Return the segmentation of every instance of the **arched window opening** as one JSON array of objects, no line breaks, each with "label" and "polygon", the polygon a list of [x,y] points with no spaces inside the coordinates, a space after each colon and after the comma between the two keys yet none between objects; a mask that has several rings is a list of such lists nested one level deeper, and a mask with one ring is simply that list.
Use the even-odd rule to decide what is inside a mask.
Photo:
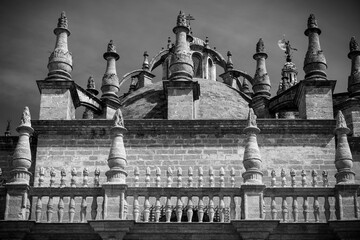
[{"label": "arched window opening", "polygon": [[198,54],[193,54],[192,57],[193,62],[194,66],[194,78],[202,78],[202,60],[200,55]]}]

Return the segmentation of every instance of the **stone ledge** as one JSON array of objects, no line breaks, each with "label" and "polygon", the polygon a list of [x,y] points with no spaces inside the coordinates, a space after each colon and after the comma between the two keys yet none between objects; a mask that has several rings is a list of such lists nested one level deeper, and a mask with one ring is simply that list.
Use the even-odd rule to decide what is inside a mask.
[{"label": "stone ledge", "polygon": [[[246,126],[247,120],[152,120],[125,120],[125,126],[128,130],[128,134],[243,134],[243,130]],[[63,134],[64,135],[84,135],[98,133],[102,135],[108,134],[113,124],[113,120],[33,120],[32,123],[36,135],[46,134],[53,135]],[[332,135],[335,128],[335,120],[302,120],[298,119],[294,120],[282,119],[260,119],[256,122],[261,130],[260,134],[328,134]]]}]

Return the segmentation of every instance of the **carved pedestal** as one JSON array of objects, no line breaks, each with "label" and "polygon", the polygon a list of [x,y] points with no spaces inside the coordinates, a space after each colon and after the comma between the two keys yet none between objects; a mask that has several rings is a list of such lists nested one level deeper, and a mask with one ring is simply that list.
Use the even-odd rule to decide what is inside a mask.
[{"label": "carved pedestal", "polygon": [[29,186],[28,184],[18,183],[10,183],[5,185],[7,193],[6,196],[5,218],[5,220],[27,220],[26,211],[26,206],[28,202],[28,196]]},{"label": "carved pedestal", "polygon": [[249,220],[250,219],[263,219],[264,217],[264,207],[263,192],[265,188],[265,185],[261,184],[255,184],[247,185],[245,184],[241,186],[242,193],[241,212],[241,219]]},{"label": "carved pedestal", "polygon": [[107,220],[125,220],[124,209],[125,209],[124,204],[125,206],[125,192],[127,188],[127,184],[119,184],[105,183],[102,187],[104,190],[104,219]]},{"label": "carved pedestal", "polygon": [[349,219],[357,219],[360,217],[359,214],[359,204],[357,198],[358,197],[359,185],[357,184],[336,184],[335,187],[335,198],[336,200],[335,205],[335,209],[336,219],[339,220],[344,220],[344,216],[350,216]]}]

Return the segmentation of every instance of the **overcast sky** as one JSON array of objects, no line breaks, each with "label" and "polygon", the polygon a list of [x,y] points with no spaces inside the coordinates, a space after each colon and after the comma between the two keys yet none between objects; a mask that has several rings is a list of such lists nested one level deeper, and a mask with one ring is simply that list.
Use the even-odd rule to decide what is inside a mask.
[{"label": "overcast sky", "polygon": [[[73,80],[85,88],[89,75],[93,75],[99,90],[106,63],[102,56],[110,39],[115,43],[120,59],[117,63],[117,71],[119,78],[128,72],[141,67],[143,51],[147,50],[151,58],[166,46],[168,35],[174,40],[172,29],[175,25],[177,16],[180,10],[193,16],[196,20],[192,22],[193,35],[203,39],[208,35],[211,47],[215,47],[224,57],[229,49],[233,54],[234,68],[245,71],[253,76],[255,71],[255,62],[252,57],[255,51],[255,45],[259,38],[263,38],[268,55],[267,68],[271,80],[273,97],[276,92],[281,76],[281,69],[285,60],[283,51],[278,48],[277,42],[284,35],[298,51],[294,53],[293,61],[299,70],[299,81],[303,78],[303,62],[307,47],[307,39],[304,32],[309,14],[314,13],[322,32],[320,37],[321,45],[328,63],[327,78],[338,80],[335,92],[345,92],[347,87],[347,79],[350,72],[350,61],[347,57],[351,35],[360,40],[360,26],[359,1],[321,0],[323,1],[283,0],[241,0],[225,1],[213,0],[209,1],[191,0],[154,0],[132,1],[66,0],[59,1],[45,0],[40,1],[0,0],[0,111],[0,135],[5,131],[6,120],[12,120],[12,134],[16,135],[15,128],[18,124],[24,106],[28,105],[32,114],[32,119],[38,119],[39,111],[40,95],[35,81],[46,78],[48,58],[54,47],[55,39],[53,32],[61,12],[65,11],[68,18],[71,35],[69,39],[69,48],[73,56]],[[162,79],[158,70],[155,78]],[[218,75],[223,72],[219,68]]]}]

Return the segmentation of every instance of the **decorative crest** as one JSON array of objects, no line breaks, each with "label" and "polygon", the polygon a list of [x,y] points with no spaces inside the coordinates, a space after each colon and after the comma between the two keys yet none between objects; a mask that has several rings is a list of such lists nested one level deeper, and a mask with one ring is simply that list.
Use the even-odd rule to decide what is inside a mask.
[{"label": "decorative crest", "polygon": [[88,80],[87,89],[95,89],[95,82],[93,76],[90,76]]},{"label": "decorative crest", "polygon": [[265,50],[264,43],[262,39],[263,38],[260,38],[256,45],[256,53],[264,52]]},{"label": "decorative crest", "polygon": [[65,11],[64,11],[60,13],[62,14],[61,15],[59,19],[58,18],[58,22],[57,27],[59,28],[63,28],[67,29],[68,27],[68,23],[67,18],[65,14]]},{"label": "decorative crest", "polygon": [[114,44],[113,45],[113,40],[109,40],[111,41],[109,42],[107,48],[107,52],[115,52],[116,54],[116,48]]},{"label": "decorative crest", "polygon": [[177,26],[181,26],[188,27],[187,19],[186,18],[184,12],[183,14],[181,10],[177,18]]},{"label": "decorative crest", "polygon": [[124,122],[122,113],[120,109],[117,109],[115,113],[113,118],[114,122],[114,127],[124,127]]},{"label": "decorative crest", "polygon": [[344,117],[341,111],[338,111],[338,113],[336,119],[336,128],[347,128],[346,122]]},{"label": "decorative crest", "polygon": [[352,36],[350,42],[349,47],[350,45],[350,51],[359,51],[359,46],[354,36]]},{"label": "decorative crest", "polygon": [[309,18],[308,19],[308,28],[316,28],[318,27],[317,22],[315,18],[315,15],[314,14],[310,14]]},{"label": "decorative crest", "polygon": [[257,127],[257,125],[256,121],[257,117],[254,112],[252,108],[249,108],[249,112],[248,117],[247,127]]},{"label": "decorative crest", "polygon": [[31,117],[30,112],[28,107],[26,106],[24,109],[23,113],[22,114],[20,126],[31,126]]}]

